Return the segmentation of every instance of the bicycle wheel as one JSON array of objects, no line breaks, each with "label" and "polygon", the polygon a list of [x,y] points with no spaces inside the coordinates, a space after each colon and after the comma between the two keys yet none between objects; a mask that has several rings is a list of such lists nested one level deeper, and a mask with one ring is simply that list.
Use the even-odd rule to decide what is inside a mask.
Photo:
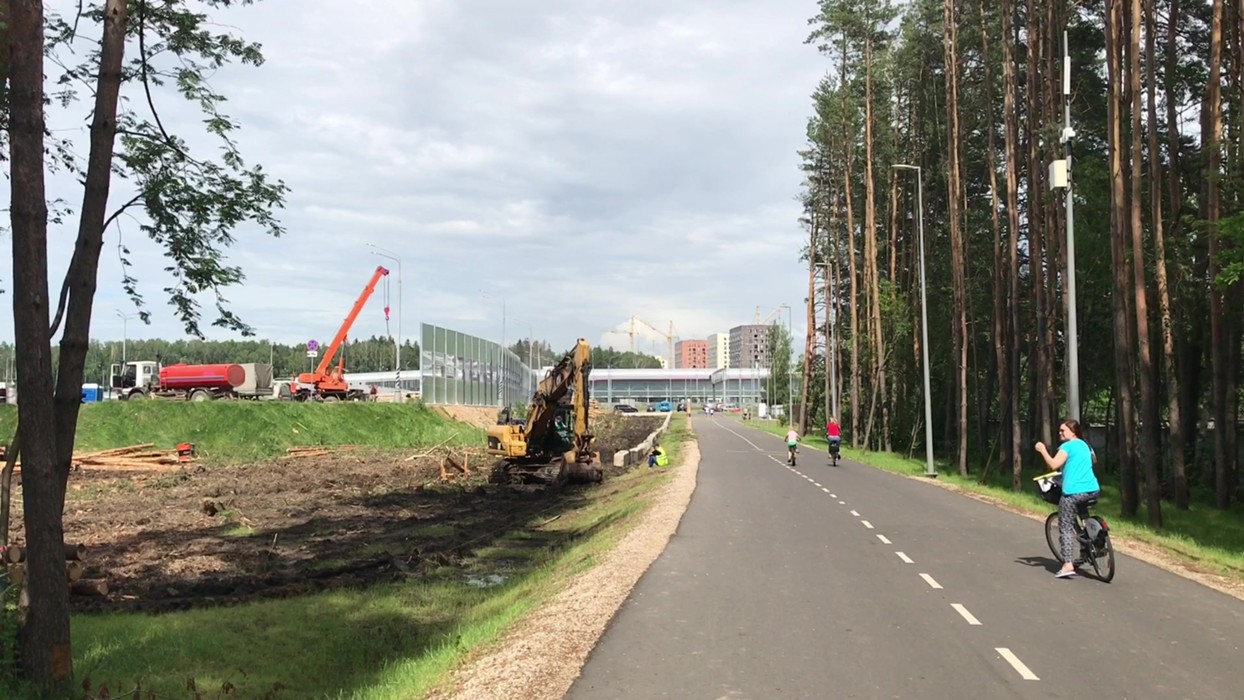
[{"label": "bicycle wheel", "polygon": [[1059,512],[1053,512],[1047,517],[1045,525],[1045,532],[1048,545],[1055,558],[1058,562],[1062,563],[1059,527]]},{"label": "bicycle wheel", "polygon": [[1115,574],[1115,552],[1112,542],[1108,533],[1105,533],[1104,546],[1095,548],[1095,552],[1096,556],[1093,561],[1093,566],[1099,580],[1109,583],[1113,578]]}]

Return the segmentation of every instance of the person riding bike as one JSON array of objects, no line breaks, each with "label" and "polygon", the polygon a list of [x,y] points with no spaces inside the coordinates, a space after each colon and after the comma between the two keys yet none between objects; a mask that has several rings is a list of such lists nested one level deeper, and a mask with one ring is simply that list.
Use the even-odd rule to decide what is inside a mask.
[{"label": "person riding bike", "polygon": [[797,445],[800,439],[797,431],[791,426],[786,435],[786,439],[788,450],[788,464],[795,466],[795,457],[797,450]]},{"label": "person riding bike", "polygon": [[828,448],[831,455],[837,456],[840,452],[841,436],[841,430],[836,418],[831,416],[827,421],[826,430],[826,436]]},{"label": "person riding bike", "polygon": [[1076,512],[1082,505],[1099,496],[1101,488],[1093,470],[1094,453],[1084,440],[1079,422],[1073,419],[1066,419],[1059,425],[1059,436],[1063,441],[1055,454],[1051,455],[1045,444],[1039,441],[1034,446],[1051,470],[1063,472],[1062,495],[1059,501],[1059,525],[1062,565],[1056,576],[1062,578],[1075,576],[1074,553],[1077,543],[1074,527]]}]

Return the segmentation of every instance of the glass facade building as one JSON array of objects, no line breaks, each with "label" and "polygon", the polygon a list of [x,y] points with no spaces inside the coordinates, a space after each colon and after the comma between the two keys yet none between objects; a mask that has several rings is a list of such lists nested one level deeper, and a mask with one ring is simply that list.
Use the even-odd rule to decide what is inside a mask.
[{"label": "glass facade building", "polygon": [[428,404],[478,406],[510,406],[530,403],[537,382],[536,373],[515,354],[496,343],[471,335],[424,323],[421,327],[421,349],[420,382],[423,401]]}]

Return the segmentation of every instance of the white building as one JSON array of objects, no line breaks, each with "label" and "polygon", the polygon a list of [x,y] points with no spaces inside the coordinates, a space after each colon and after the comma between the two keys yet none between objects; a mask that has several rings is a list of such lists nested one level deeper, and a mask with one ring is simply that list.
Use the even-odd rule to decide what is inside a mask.
[{"label": "white building", "polygon": [[708,336],[707,340],[708,344],[708,367],[712,369],[730,368],[730,337],[729,333],[717,333]]}]

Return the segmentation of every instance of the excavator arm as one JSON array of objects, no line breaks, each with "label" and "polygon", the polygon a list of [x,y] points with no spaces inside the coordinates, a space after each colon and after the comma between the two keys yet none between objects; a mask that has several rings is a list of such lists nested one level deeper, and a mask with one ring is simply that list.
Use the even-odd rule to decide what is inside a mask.
[{"label": "excavator arm", "polygon": [[591,347],[586,340],[579,339],[574,350],[566,354],[538,385],[531,402],[525,424],[520,425],[507,422],[493,426],[489,431],[489,453],[507,458],[507,467],[527,469],[528,473],[557,462],[562,466],[561,475],[576,480],[599,480],[599,455],[592,450],[593,435],[590,430],[588,377],[590,372]]}]

